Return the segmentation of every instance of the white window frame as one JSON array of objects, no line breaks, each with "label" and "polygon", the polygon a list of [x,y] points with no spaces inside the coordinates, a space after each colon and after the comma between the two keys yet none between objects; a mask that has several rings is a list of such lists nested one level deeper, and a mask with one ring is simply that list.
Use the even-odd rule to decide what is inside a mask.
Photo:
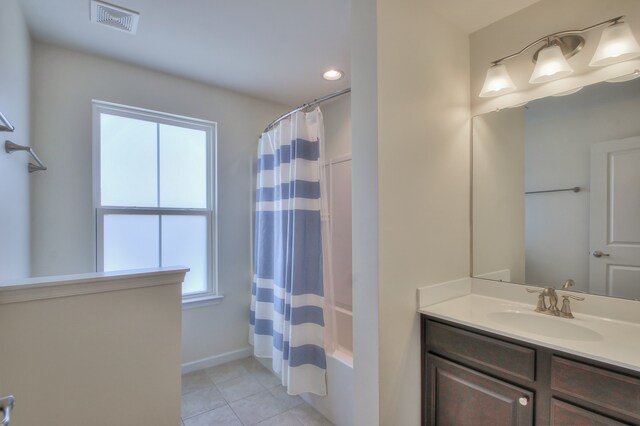
[{"label": "white window frame", "polygon": [[[93,209],[95,213],[96,249],[96,268],[98,272],[104,272],[104,255],[103,251],[104,235],[104,216],[110,214],[123,214],[158,215],[160,226],[162,222],[162,215],[193,215],[206,217],[207,223],[207,276],[206,291],[182,296],[183,303],[189,303],[214,301],[222,297],[218,295],[217,234],[217,190],[216,169],[217,123],[208,121],[95,100],[92,100],[92,137],[93,159]],[[100,117],[102,113],[156,123],[200,130],[206,132],[207,144],[206,174],[207,178],[207,208],[172,208],[150,207],[110,206],[101,206],[101,151],[100,147],[101,123]],[[161,265],[162,248],[160,244],[159,257],[159,265],[164,266],[176,266],[174,265]],[[158,236],[162,236],[160,227]]]}]

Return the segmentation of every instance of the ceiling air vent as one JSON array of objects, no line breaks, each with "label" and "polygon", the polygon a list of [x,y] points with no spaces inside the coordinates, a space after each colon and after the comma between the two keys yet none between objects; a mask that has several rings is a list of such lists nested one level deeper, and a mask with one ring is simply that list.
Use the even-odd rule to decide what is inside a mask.
[{"label": "ceiling air vent", "polygon": [[139,13],[116,6],[97,0],[91,0],[91,21],[100,24],[132,34],[136,34],[139,18]]}]

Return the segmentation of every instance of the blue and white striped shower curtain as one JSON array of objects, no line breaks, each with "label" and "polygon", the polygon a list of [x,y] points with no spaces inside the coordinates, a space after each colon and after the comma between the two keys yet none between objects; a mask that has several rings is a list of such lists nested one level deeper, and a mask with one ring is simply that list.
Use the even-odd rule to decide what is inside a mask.
[{"label": "blue and white striped shower curtain", "polygon": [[250,320],[250,338],[256,356],[271,358],[273,370],[281,375],[282,383],[292,395],[308,392],[326,396],[326,362],[324,345],[323,228],[321,215],[322,193],[321,177],[323,170],[323,122],[321,110],[316,107],[312,112],[299,112],[262,135],[259,142],[256,201],[255,244],[255,273],[252,288]]}]

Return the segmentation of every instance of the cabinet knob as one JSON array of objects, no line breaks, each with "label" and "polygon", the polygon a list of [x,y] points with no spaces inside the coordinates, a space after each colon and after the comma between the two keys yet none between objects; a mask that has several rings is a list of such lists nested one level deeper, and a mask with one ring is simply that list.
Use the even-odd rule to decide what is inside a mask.
[{"label": "cabinet knob", "polygon": [[527,397],[520,397],[518,400],[519,404],[523,406],[527,406],[529,401]]}]

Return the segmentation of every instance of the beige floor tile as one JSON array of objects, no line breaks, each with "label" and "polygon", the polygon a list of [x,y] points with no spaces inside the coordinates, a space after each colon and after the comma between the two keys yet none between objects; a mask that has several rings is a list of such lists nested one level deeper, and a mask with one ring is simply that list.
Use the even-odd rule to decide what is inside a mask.
[{"label": "beige floor tile", "polygon": [[[245,358],[241,360],[240,361],[245,368],[250,372],[252,372],[256,370],[264,369],[265,368],[255,357],[251,356],[252,357]],[[269,364],[270,362],[272,360],[269,360]]]},{"label": "beige floor tile", "polygon": [[267,391],[264,391],[259,393],[237,401],[233,402],[229,404],[239,418],[240,418],[244,425],[254,425],[261,421],[265,420],[285,411],[285,406],[280,400]]},{"label": "beige floor tile", "polygon": [[181,406],[182,410],[181,418],[188,418],[222,406],[226,404],[226,401],[220,391],[214,386],[212,387],[192,392],[182,396]]},{"label": "beige floor tile", "polygon": [[274,387],[269,389],[270,393],[281,401],[285,406],[288,409],[298,406],[304,402],[299,396],[288,395],[285,387],[280,385],[281,386]]},{"label": "beige floor tile", "polygon": [[187,374],[182,377],[183,396],[182,401],[182,426],[213,426],[217,425],[240,426],[256,425],[267,426],[334,426],[329,421],[299,397],[288,395],[277,377],[252,356],[215,367]]},{"label": "beige floor tile", "polygon": [[202,370],[190,373],[189,373],[182,376],[182,395],[186,394],[190,392],[208,388],[213,386],[213,383],[209,376]]},{"label": "beige floor tile", "polygon": [[205,370],[214,383],[218,384],[219,383],[244,376],[248,376],[249,372],[242,363],[234,362],[236,361],[224,364],[209,368]]},{"label": "beige floor tile", "polygon": [[280,414],[276,416],[263,421],[257,424],[257,426],[303,426],[301,422],[297,418],[291,414],[287,412]]},{"label": "beige floor tile", "polygon": [[208,412],[184,420],[184,426],[242,426],[241,422],[230,407],[227,405],[224,406]]},{"label": "beige floor tile", "polygon": [[311,406],[305,403],[298,406],[289,410],[288,413],[293,415],[305,426],[333,426],[333,424],[329,421]]},{"label": "beige floor tile", "polygon": [[250,374],[260,382],[266,388],[271,388],[276,386],[281,385],[281,379],[278,377],[271,371],[261,366],[254,368]]},{"label": "beige floor tile", "polygon": [[253,357],[249,357],[241,360],[242,364],[249,373],[255,377],[261,384],[267,388],[270,388],[281,384],[281,379],[274,374],[270,369],[266,368],[257,360]]},{"label": "beige floor tile", "polygon": [[236,401],[266,390],[265,387],[260,384],[253,376],[249,375],[225,381],[216,385],[223,395],[228,402]]}]

